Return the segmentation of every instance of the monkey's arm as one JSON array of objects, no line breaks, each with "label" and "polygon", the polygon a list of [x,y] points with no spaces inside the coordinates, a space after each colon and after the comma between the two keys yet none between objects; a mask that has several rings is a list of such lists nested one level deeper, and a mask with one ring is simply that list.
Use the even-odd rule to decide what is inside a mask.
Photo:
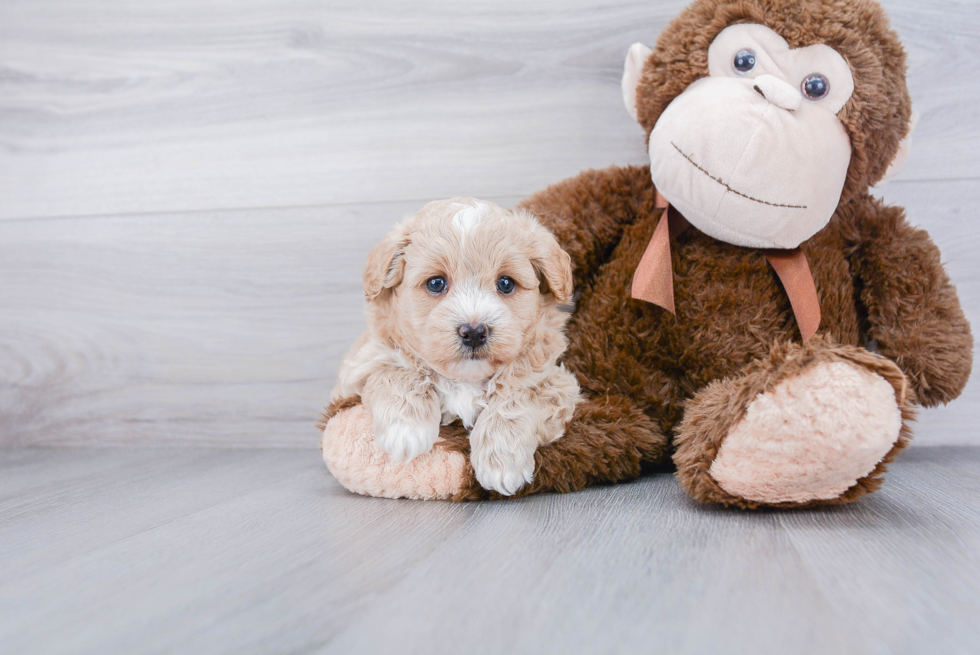
[{"label": "monkey's arm", "polygon": [[518,207],[529,211],[554,233],[559,243],[571,256],[576,285],[592,276],[607,259],[610,251],[618,242],[625,226],[631,224],[636,217],[654,211],[655,193],[648,166],[613,167],[600,170],[587,170],[576,176],[552,185],[521,202]]},{"label": "monkey's arm", "polygon": [[880,201],[869,199],[856,202],[850,257],[852,270],[858,281],[861,300],[867,311],[870,335],[878,342],[881,353],[895,361],[907,376],[921,404],[927,407],[949,402],[961,393],[971,373],[973,341],[970,326],[961,308],[955,288],[943,268],[939,250],[926,232],[909,225],[901,208],[885,207]]}]

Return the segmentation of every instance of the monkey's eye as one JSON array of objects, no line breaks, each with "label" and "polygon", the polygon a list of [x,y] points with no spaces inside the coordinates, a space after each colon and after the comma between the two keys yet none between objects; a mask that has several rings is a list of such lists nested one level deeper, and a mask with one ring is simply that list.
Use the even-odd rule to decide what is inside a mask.
[{"label": "monkey's eye", "polygon": [[741,49],[735,56],[733,63],[733,67],[737,73],[745,74],[752,70],[756,64],[756,56],[755,52],[749,49]]},{"label": "monkey's eye", "polygon": [[427,280],[426,285],[427,290],[434,295],[438,295],[446,290],[447,284],[445,277],[441,276],[436,276]]},{"label": "monkey's eye", "polygon": [[819,100],[827,95],[829,91],[829,80],[822,74],[816,73],[808,76],[804,79],[801,86],[804,96],[811,100]]},{"label": "monkey's eye", "polygon": [[515,281],[506,276],[501,276],[497,281],[497,289],[501,294],[508,295],[512,293],[516,286]]}]

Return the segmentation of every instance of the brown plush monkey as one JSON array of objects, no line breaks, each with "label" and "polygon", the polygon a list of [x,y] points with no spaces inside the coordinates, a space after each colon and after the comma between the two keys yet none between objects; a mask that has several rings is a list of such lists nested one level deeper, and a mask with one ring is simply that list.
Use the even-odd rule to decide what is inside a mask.
[{"label": "brown plush monkey", "polygon": [[[520,493],[573,490],[673,468],[683,488],[699,501],[746,507],[795,507],[849,502],[879,487],[886,464],[907,444],[913,405],[933,406],[956,398],[966,383],[972,366],[972,335],[935,246],[924,231],[910,227],[901,208],[889,207],[869,195],[868,188],[890,175],[905,157],[913,115],[905,81],[905,54],[881,7],[871,0],[695,0],[663,33],[652,51],[638,44],[630,50],[623,81],[626,104],[647,134],[652,166],[585,171],[520,203],[551,229],[571,257],[580,298],[567,330],[570,346],[564,360],[586,394],[561,440],[537,450],[534,481]],[[354,398],[328,408],[323,455],[334,475],[350,490],[380,496],[467,499],[486,497],[467,466],[465,433],[446,427],[440,448],[405,465],[393,464],[372,442],[369,419]]]}]

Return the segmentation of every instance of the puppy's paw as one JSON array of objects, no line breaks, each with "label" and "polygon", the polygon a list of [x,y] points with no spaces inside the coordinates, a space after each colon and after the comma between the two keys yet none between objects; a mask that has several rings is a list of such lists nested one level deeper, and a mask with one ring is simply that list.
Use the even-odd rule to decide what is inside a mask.
[{"label": "puppy's paw", "polygon": [[[395,420],[384,426],[375,428],[376,440],[380,448],[388,453],[393,462],[407,462],[431,450],[439,435],[439,426],[438,422],[431,424],[417,424],[399,420]],[[379,425],[376,420],[375,426]]]},{"label": "puppy's paw", "polygon": [[471,454],[471,462],[477,480],[482,487],[488,490],[496,491],[503,495],[507,496],[515,494],[526,484],[533,480],[534,468],[534,449],[527,450],[521,449],[514,451],[490,449],[476,449]]}]

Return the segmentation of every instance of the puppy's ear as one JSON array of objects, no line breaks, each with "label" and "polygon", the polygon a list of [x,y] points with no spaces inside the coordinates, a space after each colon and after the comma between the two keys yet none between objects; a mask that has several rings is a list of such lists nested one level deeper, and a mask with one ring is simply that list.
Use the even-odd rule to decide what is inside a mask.
[{"label": "puppy's ear", "polygon": [[410,219],[398,225],[381,240],[369,253],[363,275],[363,284],[365,295],[368,301],[372,301],[379,297],[384,291],[395,287],[401,282],[404,271],[404,250],[410,242]]},{"label": "puppy's ear", "polygon": [[573,277],[570,256],[562,249],[553,235],[547,229],[540,225],[536,225],[534,252],[531,257],[531,263],[541,279],[544,290],[551,293],[561,305],[571,302],[573,294]]}]

